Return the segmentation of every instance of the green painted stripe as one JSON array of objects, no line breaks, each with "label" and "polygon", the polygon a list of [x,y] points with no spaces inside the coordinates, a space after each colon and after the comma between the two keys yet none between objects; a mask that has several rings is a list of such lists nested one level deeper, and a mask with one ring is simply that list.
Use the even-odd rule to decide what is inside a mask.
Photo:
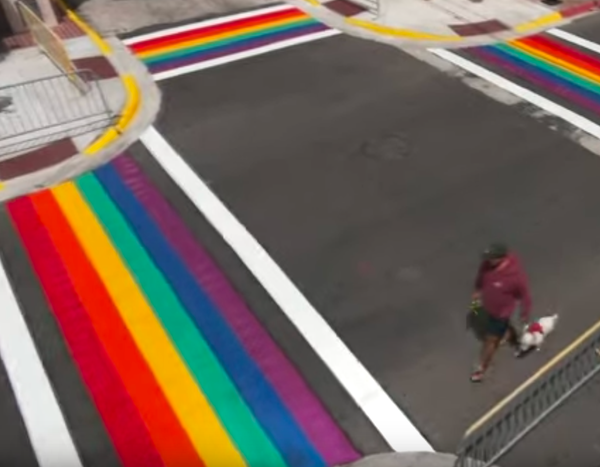
[{"label": "green painted stripe", "polygon": [[311,25],[317,23],[312,19],[308,19],[298,21],[287,25],[269,28],[254,32],[237,35],[230,38],[222,39],[214,41],[204,44],[180,49],[155,56],[144,58],[143,63],[150,65],[154,65],[161,62],[183,57],[210,50],[235,43],[258,38],[270,34],[291,30],[300,27]]},{"label": "green painted stripe", "polygon": [[536,67],[569,81],[594,93],[600,95],[600,87],[595,83],[570,71],[563,69],[559,67],[513,47],[505,45],[496,45],[495,47],[504,52],[522,60]]},{"label": "green painted stripe", "polygon": [[94,175],[90,173],[79,177],[75,183],[97,217],[149,302],[158,318],[185,362],[188,368],[215,411],[221,422],[249,466],[287,467],[285,462],[243,400],[236,388],[189,316],[164,276],[158,269],[120,211]]}]

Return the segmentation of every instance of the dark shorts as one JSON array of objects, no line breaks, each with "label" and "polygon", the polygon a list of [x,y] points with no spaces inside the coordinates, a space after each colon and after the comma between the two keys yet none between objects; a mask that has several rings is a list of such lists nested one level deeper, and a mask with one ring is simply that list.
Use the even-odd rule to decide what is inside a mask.
[{"label": "dark shorts", "polygon": [[487,316],[486,333],[487,334],[492,336],[501,338],[504,337],[510,326],[510,319],[500,319],[493,317],[488,314]]}]

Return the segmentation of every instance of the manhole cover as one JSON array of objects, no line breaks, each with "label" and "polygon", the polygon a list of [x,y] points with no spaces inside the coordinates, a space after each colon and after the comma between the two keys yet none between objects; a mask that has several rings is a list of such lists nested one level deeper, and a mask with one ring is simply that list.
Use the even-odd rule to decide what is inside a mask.
[{"label": "manhole cover", "polygon": [[399,133],[394,133],[372,139],[364,143],[361,149],[361,153],[367,158],[379,160],[400,160],[408,157],[410,150],[406,135]]}]

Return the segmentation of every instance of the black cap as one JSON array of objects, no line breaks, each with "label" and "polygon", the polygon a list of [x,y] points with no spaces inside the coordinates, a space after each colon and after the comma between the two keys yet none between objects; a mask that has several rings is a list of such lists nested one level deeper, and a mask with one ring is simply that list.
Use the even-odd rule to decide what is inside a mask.
[{"label": "black cap", "polygon": [[491,244],[485,249],[483,253],[483,259],[488,260],[500,259],[505,258],[508,254],[509,250],[506,244],[497,242]]}]

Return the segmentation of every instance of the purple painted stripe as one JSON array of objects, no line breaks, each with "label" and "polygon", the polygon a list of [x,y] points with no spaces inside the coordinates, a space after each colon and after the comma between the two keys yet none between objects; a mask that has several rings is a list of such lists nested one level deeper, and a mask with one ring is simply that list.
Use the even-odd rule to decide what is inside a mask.
[{"label": "purple painted stripe", "polygon": [[502,68],[534,85],[553,93],[584,108],[586,108],[600,115],[600,105],[575,91],[557,84],[552,81],[538,74],[534,74],[516,65],[506,61],[486,51],[485,49],[476,47],[476,48],[469,49],[468,53],[489,64]]},{"label": "purple painted stripe", "polygon": [[151,73],[155,74],[186,66],[195,64],[250,50],[267,45],[322,31],[329,29],[327,26],[321,23],[317,23],[309,28],[295,29],[286,34],[263,38],[250,41],[243,41],[233,47],[229,47],[225,50],[216,50],[213,52],[194,57],[185,57],[154,65],[149,66]]},{"label": "purple painted stripe", "polygon": [[121,156],[113,161],[114,166],[124,182],[131,190],[157,224],[165,237],[180,256],[199,284],[222,314],[250,356],[254,360],[311,442],[330,466],[356,461],[360,456],[324,407],[291,363],[271,338],[207,252],[195,239],[184,223],[131,157]]}]

